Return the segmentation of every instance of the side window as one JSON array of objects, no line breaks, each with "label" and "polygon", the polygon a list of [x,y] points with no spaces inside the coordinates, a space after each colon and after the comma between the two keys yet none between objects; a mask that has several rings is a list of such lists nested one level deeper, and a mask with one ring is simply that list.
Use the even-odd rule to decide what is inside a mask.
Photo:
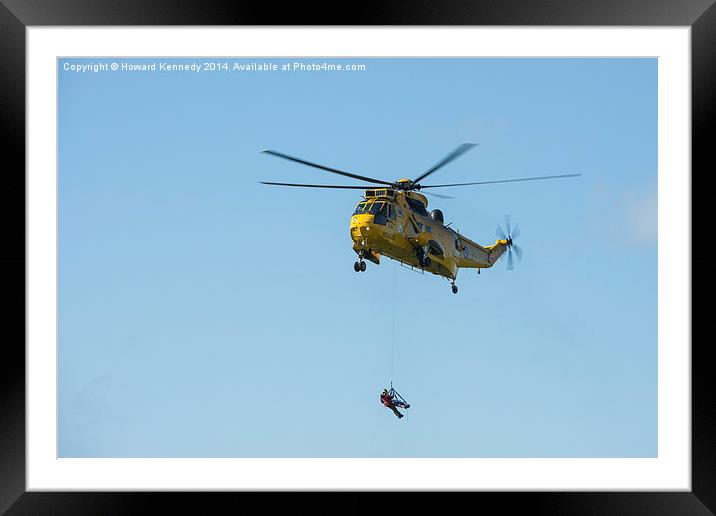
[{"label": "side window", "polygon": [[399,207],[398,206],[397,211],[398,216],[402,218],[403,217],[403,213],[401,208]]},{"label": "side window", "polygon": [[394,221],[395,219],[395,209],[393,205],[389,205],[389,216],[390,220]]},{"label": "side window", "polygon": [[426,229],[427,233],[431,233],[431,226],[426,226]]}]

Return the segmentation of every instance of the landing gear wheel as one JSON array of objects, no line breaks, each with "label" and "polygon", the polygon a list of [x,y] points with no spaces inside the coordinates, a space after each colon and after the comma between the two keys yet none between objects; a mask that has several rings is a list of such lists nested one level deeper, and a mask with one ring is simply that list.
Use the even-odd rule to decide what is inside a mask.
[{"label": "landing gear wheel", "polygon": [[458,289],[457,285],[453,284],[452,286],[452,290],[453,294],[457,294],[458,293]]},{"label": "landing gear wheel", "polygon": [[362,261],[360,263],[359,269],[360,267],[360,271],[365,272],[366,270],[366,263]]},{"label": "landing gear wheel", "polygon": [[354,264],[354,271],[356,272],[360,272],[361,270],[361,265],[360,263],[356,261]]}]

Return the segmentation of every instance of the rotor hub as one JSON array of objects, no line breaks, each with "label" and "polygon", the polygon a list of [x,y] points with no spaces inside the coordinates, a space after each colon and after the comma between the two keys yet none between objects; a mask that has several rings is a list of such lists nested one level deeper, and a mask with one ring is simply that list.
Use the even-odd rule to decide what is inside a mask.
[{"label": "rotor hub", "polygon": [[394,189],[404,191],[419,190],[422,186],[415,184],[412,180],[406,179],[402,179],[392,184]]}]

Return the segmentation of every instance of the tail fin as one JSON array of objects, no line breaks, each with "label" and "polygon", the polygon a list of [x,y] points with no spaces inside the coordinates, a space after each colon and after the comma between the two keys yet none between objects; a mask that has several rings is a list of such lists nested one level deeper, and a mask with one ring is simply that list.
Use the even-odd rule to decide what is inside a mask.
[{"label": "tail fin", "polygon": [[494,245],[485,247],[488,253],[488,260],[491,266],[495,264],[503,254],[507,251],[508,247],[508,241],[504,239],[497,239]]}]

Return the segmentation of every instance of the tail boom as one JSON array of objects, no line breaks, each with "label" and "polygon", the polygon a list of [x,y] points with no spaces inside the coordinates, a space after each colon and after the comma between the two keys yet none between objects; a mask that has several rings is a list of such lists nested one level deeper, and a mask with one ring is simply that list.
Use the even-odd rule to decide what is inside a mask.
[{"label": "tail boom", "polygon": [[506,251],[508,247],[508,240],[495,240],[495,244],[488,246],[483,246],[461,236],[460,238],[461,248],[461,256],[457,261],[458,268],[489,268],[493,266]]}]

